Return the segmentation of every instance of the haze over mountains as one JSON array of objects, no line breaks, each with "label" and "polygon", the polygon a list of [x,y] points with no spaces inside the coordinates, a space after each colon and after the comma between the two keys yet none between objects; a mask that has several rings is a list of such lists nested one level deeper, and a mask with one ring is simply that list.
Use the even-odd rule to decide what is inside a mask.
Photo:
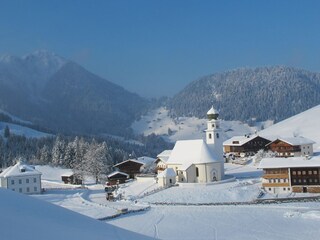
[{"label": "haze over mountains", "polygon": [[86,133],[94,134],[99,133],[123,134],[128,128],[133,120],[143,112],[147,105],[147,101],[139,96],[126,90],[119,86],[97,76],[89,72],[76,63],[64,59],[51,52],[45,51],[38,51],[34,53],[21,58],[9,56],[2,57],[0,60],[0,109],[4,110],[14,115],[38,125],[46,127],[59,132]]},{"label": "haze over mountains", "polygon": [[[116,135],[126,135],[130,130],[130,125],[150,108],[150,101],[130,92],[119,86],[88,71],[76,63],[65,59],[51,52],[42,50],[23,57],[6,56],[0,57],[0,109],[20,118],[59,133],[96,134],[106,133]],[[241,120],[245,121],[255,118],[262,121],[268,119],[279,121],[308,109],[320,103],[320,74],[298,69],[276,66],[278,67],[264,67],[253,69],[238,69],[206,76],[189,84],[166,103],[171,115],[176,117],[189,116],[204,118],[207,111],[211,105],[220,111],[221,117],[226,120]]]}]

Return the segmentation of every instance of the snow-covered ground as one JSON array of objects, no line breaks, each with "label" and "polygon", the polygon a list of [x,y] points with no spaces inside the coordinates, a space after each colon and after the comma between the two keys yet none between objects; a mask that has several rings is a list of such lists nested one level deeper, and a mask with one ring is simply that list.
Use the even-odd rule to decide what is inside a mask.
[{"label": "snow-covered ground", "polygon": [[24,136],[28,138],[39,138],[52,136],[54,135],[38,131],[30,128],[15,124],[3,122],[0,122],[0,135],[3,137],[5,127],[8,126],[10,130],[10,132],[16,135]]},{"label": "snow-covered ground", "polygon": [[289,118],[278,123],[258,133],[263,136],[280,136],[285,137],[302,136],[310,139],[316,142],[314,146],[314,151],[320,152],[320,126],[319,122],[320,110],[320,105],[312,108],[308,110]]},{"label": "snow-covered ground", "polygon": [[[181,117],[177,119],[172,119],[168,114],[168,110],[163,107],[150,111],[147,115],[143,116],[139,121],[134,122],[131,126],[135,133],[140,134],[149,135],[153,133],[158,135],[162,135],[167,141],[174,142],[178,140],[195,139],[201,139],[204,135],[202,131],[206,129],[207,119],[200,119],[193,117]],[[262,127],[267,127],[272,125],[272,121],[267,121],[259,124],[255,127],[251,127],[239,121],[225,121],[221,120],[221,127],[224,132],[223,136],[224,140],[228,139],[236,135],[244,135],[249,133],[253,133]]]},{"label": "snow-covered ground", "polygon": [[[105,201],[104,185],[87,184],[85,189],[76,188],[67,190],[50,188],[43,194],[32,197],[47,201],[71,210],[96,219],[101,219],[116,215],[121,209],[138,210],[151,205],[151,209],[136,213],[132,213],[110,220],[105,221],[109,224],[153,238],[164,239],[283,239],[317,239],[319,233],[320,219],[320,202],[308,202],[273,204],[204,206],[197,206],[193,204],[209,203],[248,202],[255,200],[260,191],[262,170],[257,170],[253,164],[246,166],[231,164],[225,164],[225,171],[227,175],[237,177],[234,181],[221,184],[209,185],[200,185],[192,187],[173,187],[145,196],[143,195],[158,188],[153,179],[141,181],[132,181],[122,185],[117,193],[122,193],[125,198],[132,199],[113,202]],[[68,185],[59,182],[58,178],[62,170],[57,168],[47,167],[42,167],[45,181],[55,182],[61,185]],[[185,206],[170,205],[170,203],[189,203],[194,205]],[[151,203],[169,203],[166,205],[155,205]]]}]

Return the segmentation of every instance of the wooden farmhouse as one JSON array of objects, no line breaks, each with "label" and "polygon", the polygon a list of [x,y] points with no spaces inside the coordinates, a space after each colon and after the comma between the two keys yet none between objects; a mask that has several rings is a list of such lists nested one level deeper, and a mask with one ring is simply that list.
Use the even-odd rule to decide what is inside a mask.
[{"label": "wooden farmhouse", "polygon": [[115,185],[125,183],[126,181],[129,177],[129,175],[123,172],[116,171],[112,173],[107,176],[109,185]]},{"label": "wooden farmhouse", "polygon": [[61,180],[66,184],[70,184],[81,185],[83,183],[82,179],[81,179],[74,174],[75,173],[66,173],[61,176]]},{"label": "wooden farmhouse", "polygon": [[41,193],[41,174],[40,172],[36,170],[31,166],[19,161],[19,162],[12,166],[4,170],[0,175],[0,186],[11,190],[14,191],[27,194],[37,194]]},{"label": "wooden farmhouse", "polygon": [[223,143],[224,153],[233,153],[234,155],[238,157],[244,154],[245,155],[251,155],[257,153],[260,149],[265,149],[267,144],[268,144],[272,141],[264,137],[262,137],[258,135],[246,135],[244,136],[235,136],[228,140]]},{"label": "wooden farmhouse", "polygon": [[262,177],[262,186],[266,192],[274,194],[284,194],[292,192],[301,192],[320,193],[320,156],[314,156],[310,157],[306,156],[304,157],[278,158],[266,158],[261,160],[259,167],[261,169],[263,169],[264,173]]},{"label": "wooden farmhouse", "polygon": [[271,142],[266,145],[267,149],[272,150],[270,151],[276,152],[278,157],[288,157],[307,156],[305,155],[312,156],[313,154],[313,145],[315,142],[309,139],[302,137],[293,137],[289,138],[279,138]]},{"label": "wooden farmhouse", "polygon": [[116,168],[121,172],[125,173],[129,175],[129,178],[133,178],[138,174],[140,174],[140,170],[144,163],[139,161],[136,159],[128,159],[113,166]]}]

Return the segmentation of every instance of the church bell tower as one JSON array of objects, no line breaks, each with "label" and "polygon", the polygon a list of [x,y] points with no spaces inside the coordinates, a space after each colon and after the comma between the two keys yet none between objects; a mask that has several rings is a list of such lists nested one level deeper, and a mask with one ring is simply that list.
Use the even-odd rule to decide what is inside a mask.
[{"label": "church bell tower", "polygon": [[207,119],[208,117],[207,125],[207,129],[205,130],[206,134],[206,143],[209,144],[219,144],[222,142],[221,139],[222,136],[221,135],[220,122],[218,118],[219,114],[212,106],[210,110],[207,113]]}]

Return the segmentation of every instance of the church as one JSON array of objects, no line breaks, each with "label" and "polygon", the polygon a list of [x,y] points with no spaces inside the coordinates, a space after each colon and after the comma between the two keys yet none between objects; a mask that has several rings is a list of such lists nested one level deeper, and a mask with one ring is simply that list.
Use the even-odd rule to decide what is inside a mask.
[{"label": "church", "polygon": [[219,113],[212,107],[207,113],[208,120],[207,123],[207,128],[205,131],[205,140],[201,139],[193,140],[181,140],[177,141],[166,163],[167,169],[173,169],[176,174],[176,182],[181,183],[206,183],[223,180],[224,176],[224,164],[222,140],[220,125],[220,120],[218,119]]}]

